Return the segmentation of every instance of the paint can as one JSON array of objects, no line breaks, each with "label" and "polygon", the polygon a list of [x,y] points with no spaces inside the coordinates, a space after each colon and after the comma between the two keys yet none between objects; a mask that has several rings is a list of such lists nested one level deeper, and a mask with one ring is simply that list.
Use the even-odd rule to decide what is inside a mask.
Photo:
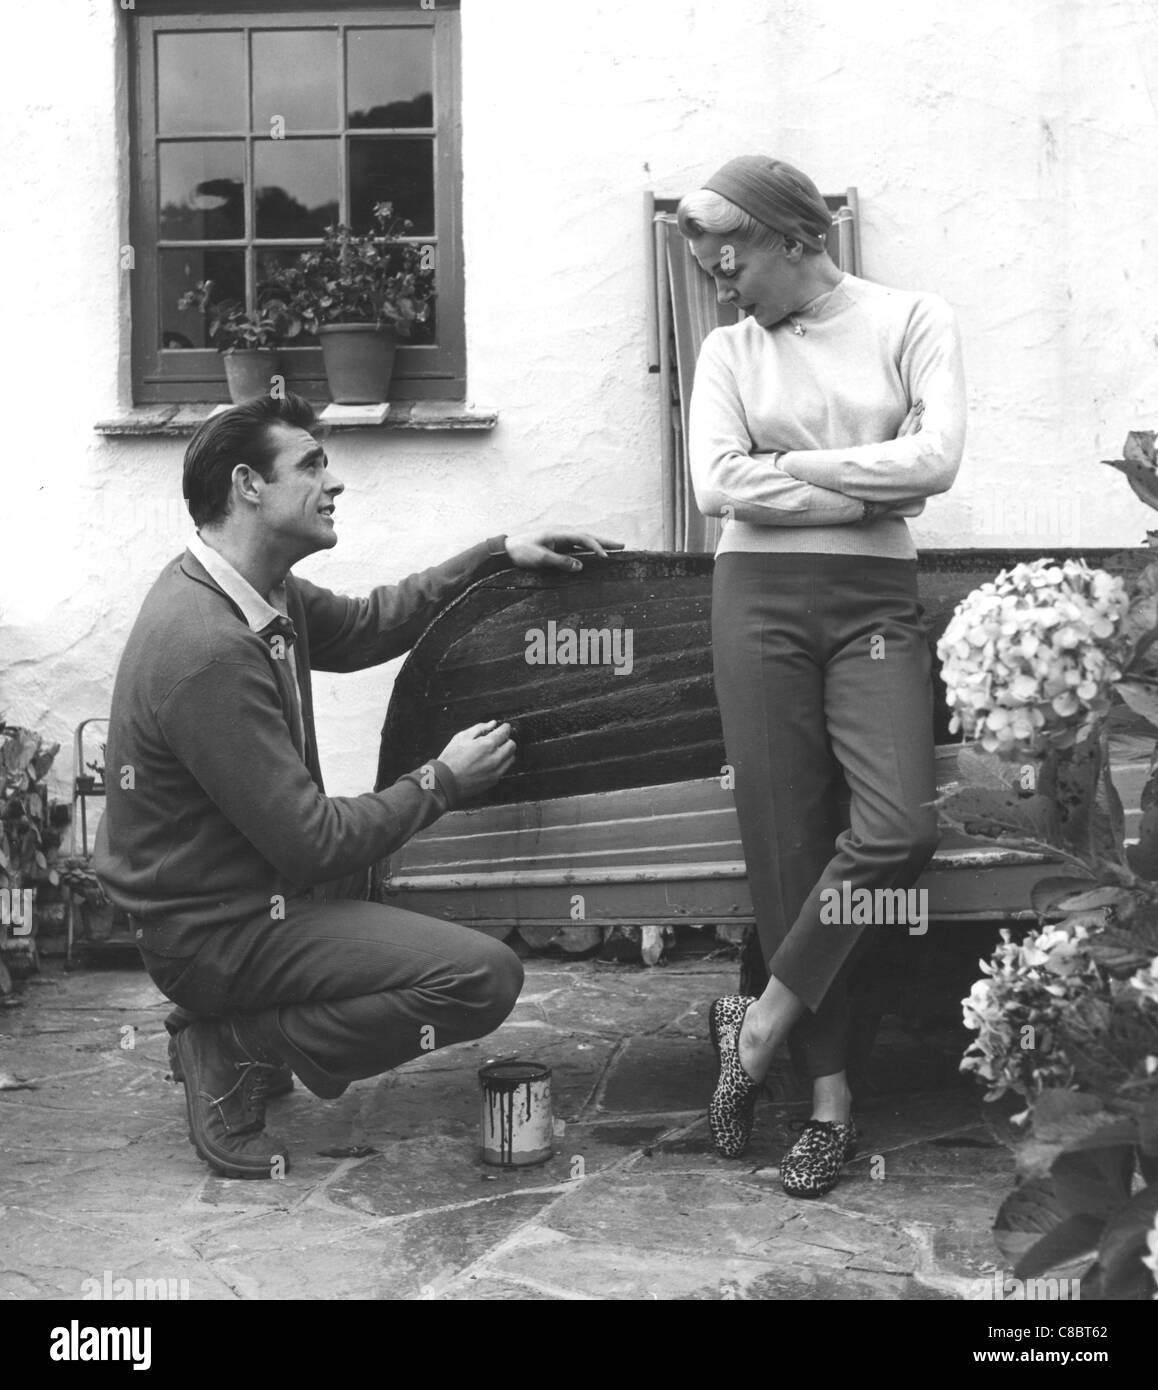
[{"label": "paint can", "polygon": [[483,1162],[499,1166],[526,1166],[544,1162],[553,1155],[553,1124],[551,1100],[551,1069],[543,1064],[515,1059],[492,1062],[480,1068],[481,1108],[480,1124]]}]

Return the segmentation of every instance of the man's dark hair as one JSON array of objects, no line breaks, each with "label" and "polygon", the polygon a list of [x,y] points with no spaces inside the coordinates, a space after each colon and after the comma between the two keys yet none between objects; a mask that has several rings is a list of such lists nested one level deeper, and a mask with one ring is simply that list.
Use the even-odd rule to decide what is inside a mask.
[{"label": "man's dark hair", "polygon": [[240,463],[254,468],[266,482],[272,477],[274,451],[269,434],[269,427],[280,422],[318,434],[318,421],[312,405],[302,397],[287,392],[284,398],[262,394],[208,419],[198,428],[185,453],[183,476],[183,495],[194,523],[198,528],[216,523],[227,514],[232,482],[232,471]]}]

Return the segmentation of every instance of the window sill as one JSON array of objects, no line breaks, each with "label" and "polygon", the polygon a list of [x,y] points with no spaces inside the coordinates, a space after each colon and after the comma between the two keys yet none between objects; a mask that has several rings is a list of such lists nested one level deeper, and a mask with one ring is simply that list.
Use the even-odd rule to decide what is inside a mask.
[{"label": "window sill", "polygon": [[[392,403],[388,417],[380,424],[334,422],[328,427],[333,431],[487,431],[495,428],[498,422],[498,412],[462,402],[419,400]],[[94,431],[102,435],[118,437],[190,437],[217,406],[213,403],[187,403],[132,407],[94,424]]]}]

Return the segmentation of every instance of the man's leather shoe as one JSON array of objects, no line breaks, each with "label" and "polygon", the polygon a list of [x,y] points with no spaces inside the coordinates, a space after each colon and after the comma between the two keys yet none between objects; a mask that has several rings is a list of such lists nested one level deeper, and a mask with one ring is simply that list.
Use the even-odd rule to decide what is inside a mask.
[{"label": "man's leather shoe", "polygon": [[[279,1062],[272,1069],[266,1091],[267,1099],[273,1099],[293,1091],[294,1087],[294,1079],[293,1072],[287,1064]],[[168,1056],[172,1080],[179,1084],[184,1080],[176,1044],[177,1038],[176,1034],[170,1038],[168,1046]]]},{"label": "man's leather shoe", "polygon": [[190,1141],[199,1153],[218,1173],[231,1178],[272,1178],[285,1176],[289,1168],[289,1153],[285,1143],[265,1130],[265,1105],[270,1077],[279,1059],[263,1052],[257,1055],[243,1044],[231,1019],[205,1017],[181,1030],[174,1042],[185,1089]]}]

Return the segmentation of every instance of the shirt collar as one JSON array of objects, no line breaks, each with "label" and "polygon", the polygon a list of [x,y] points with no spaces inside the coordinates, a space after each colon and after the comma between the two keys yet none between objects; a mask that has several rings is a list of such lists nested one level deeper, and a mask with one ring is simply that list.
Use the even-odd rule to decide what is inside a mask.
[{"label": "shirt collar", "polygon": [[286,586],[284,582],[271,592],[272,603],[261,596],[222,554],[206,543],[198,532],[187,542],[189,550],[224,592],[237,604],[252,631],[259,633],[287,616]]}]

